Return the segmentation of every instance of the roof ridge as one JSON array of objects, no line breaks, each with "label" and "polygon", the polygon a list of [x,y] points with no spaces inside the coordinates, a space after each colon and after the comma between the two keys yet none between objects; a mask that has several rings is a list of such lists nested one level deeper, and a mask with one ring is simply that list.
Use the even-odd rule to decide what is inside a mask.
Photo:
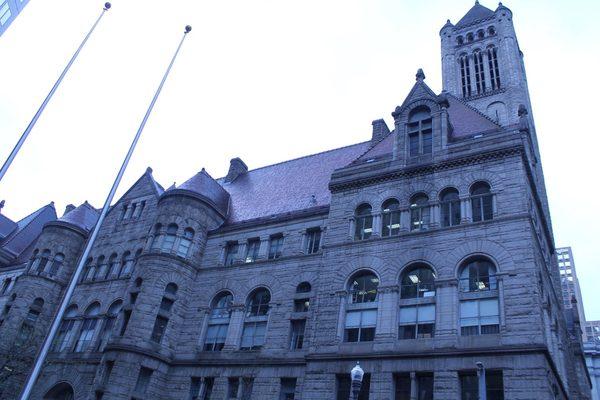
[{"label": "roof ridge", "polygon": [[[36,210],[25,217],[20,219],[17,223],[17,228],[12,232],[11,232],[9,236],[3,244],[3,246],[9,243],[21,232],[32,223],[36,219],[37,215],[33,218],[34,214],[38,214],[38,215],[42,213],[44,209],[49,208],[54,209],[54,203],[53,201]],[[31,219],[24,225],[19,227],[20,222],[25,220],[29,218]]]},{"label": "roof ridge", "polygon": [[487,115],[483,113],[479,110],[465,101],[452,94],[448,92],[443,92],[447,95],[450,96],[459,102],[478,114],[488,120],[494,124],[499,127],[503,127],[495,121]]},{"label": "roof ridge", "polygon": [[[336,148],[323,151],[316,153],[303,156],[283,161],[268,165],[249,170],[248,173],[275,166],[288,163],[299,160],[320,155],[347,148],[364,144],[371,141],[365,141],[357,143]],[[214,180],[218,182],[226,177],[222,177]]]}]

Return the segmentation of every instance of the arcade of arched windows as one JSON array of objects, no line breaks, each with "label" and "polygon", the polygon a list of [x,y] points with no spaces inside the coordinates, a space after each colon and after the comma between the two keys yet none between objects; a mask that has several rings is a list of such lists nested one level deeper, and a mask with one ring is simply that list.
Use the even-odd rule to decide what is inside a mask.
[{"label": "arcade of arched windows", "polygon": [[80,282],[87,282],[129,278],[132,274],[138,259],[142,252],[142,249],[138,249],[134,252],[127,250],[121,254],[113,253],[107,258],[103,255],[88,258],[85,262],[83,271],[80,277]]},{"label": "arcade of arched windows", "polygon": [[498,48],[493,45],[483,49],[477,48],[470,53],[464,52],[459,55],[458,60],[458,64],[462,96],[466,98],[481,95],[501,89],[502,85],[501,81],[498,52]]},{"label": "arcade of arched windows", "polygon": [[53,252],[49,249],[44,249],[40,251],[40,249],[35,249],[27,265],[27,272],[31,275],[38,275],[43,274],[52,277],[56,276],[60,271],[65,259],[65,255],[60,252]]},{"label": "arcade of arched windows", "polygon": [[476,181],[471,185],[468,195],[462,197],[456,188],[448,187],[441,191],[438,197],[431,200],[426,193],[420,192],[415,193],[410,197],[408,202],[403,204],[396,198],[388,198],[377,208],[366,202],[361,203],[356,207],[354,215],[350,220],[350,232],[354,240],[363,240],[378,236],[382,237],[397,236],[404,232],[413,232],[422,231],[490,220],[497,214],[496,196],[489,183],[482,181]]},{"label": "arcade of arched windows", "polygon": [[190,227],[181,228],[176,223],[171,223],[166,226],[162,224],[158,223],[153,227],[149,237],[148,249],[151,251],[155,251],[172,254],[185,258],[190,257],[191,249],[196,233],[194,229]]}]

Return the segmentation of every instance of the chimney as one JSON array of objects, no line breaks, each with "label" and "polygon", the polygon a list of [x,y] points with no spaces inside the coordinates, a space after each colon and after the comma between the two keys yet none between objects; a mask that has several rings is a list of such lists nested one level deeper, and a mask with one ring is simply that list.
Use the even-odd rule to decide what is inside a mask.
[{"label": "chimney", "polygon": [[378,142],[385,137],[390,133],[390,131],[386,123],[383,119],[377,119],[372,122],[373,129],[371,143],[374,144]]},{"label": "chimney", "polygon": [[64,216],[76,208],[73,204],[68,204],[66,207],[64,212],[63,215]]},{"label": "chimney", "polygon": [[237,177],[244,174],[248,172],[248,166],[239,158],[237,157],[230,160],[230,167],[227,175],[225,178],[225,183],[230,183],[234,181]]}]

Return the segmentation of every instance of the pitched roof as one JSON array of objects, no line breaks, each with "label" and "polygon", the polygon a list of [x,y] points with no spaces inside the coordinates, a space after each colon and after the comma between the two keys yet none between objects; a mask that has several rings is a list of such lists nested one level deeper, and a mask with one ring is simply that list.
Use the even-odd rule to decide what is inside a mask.
[{"label": "pitched roof", "polygon": [[72,210],[67,213],[58,219],[58,221],[68,223],[78,227],[88,232],[95,224],[99,217],[100,213],[86,201],[84,203]]},{"label": "pitched roof", "polygon": [[208,174],[204,168],[202,170],[182,184],[173,189],[168,190],[162,195],[165,196],[180,192],[187,192],[199,196],[202,200],[207,201],[213,206],[225,217],[229,214],[229,194],[223,189],[219,183]]},{"label": "pitched roof", "polygon": [[4,239],[17,228],[17,223],[16,223],[4,215],[0,213],[0,240]]},{"label": "pitched roof", "polygon": [[[240,176],[231,183],[225,183],[223,177],[218,180],[221,185],[231,196],[231,213],[227,223],[233,223],[257,218],[303,210],[318,206],[329,205],[331,196],[328,186],[332,174],[335,169],[346,166],[366,151],[370,147],[370,142],[363,142],[357,144],[307,156],[252,170]],[[314,194],[316,202],[311,199]]]},{"label": "pitched roof", "polygon": [[53,203],[44,206],[17,222],[17,228],[12,231],[10,235],[3,240],[0,244],[0,248],[16,256],[18,256],[28,248],[30,247],[31,243],[35,241],[41,232],[43,227],[46,223],[56,219],[56,214]]},{"label": "pitched roof", "polygon": [[458,28],[464,27],[473,24],[477,22],[488,18],[494,16],[494,12],[486,7],[480,5],[478,1],[476,1],[475,5],[463,16],[455,26]]}]

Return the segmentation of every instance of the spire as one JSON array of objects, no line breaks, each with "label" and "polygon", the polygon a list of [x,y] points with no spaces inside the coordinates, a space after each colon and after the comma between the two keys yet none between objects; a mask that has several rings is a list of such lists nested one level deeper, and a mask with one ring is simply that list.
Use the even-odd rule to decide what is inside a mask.
[{"label": "spire", "polygon": [[464,27],[485,19],[489,18],[494,16],[494,11],[493,11],[486,7],[481,5],[477,0],[474,5],[460,20],[456,25],[457,28]]}]

